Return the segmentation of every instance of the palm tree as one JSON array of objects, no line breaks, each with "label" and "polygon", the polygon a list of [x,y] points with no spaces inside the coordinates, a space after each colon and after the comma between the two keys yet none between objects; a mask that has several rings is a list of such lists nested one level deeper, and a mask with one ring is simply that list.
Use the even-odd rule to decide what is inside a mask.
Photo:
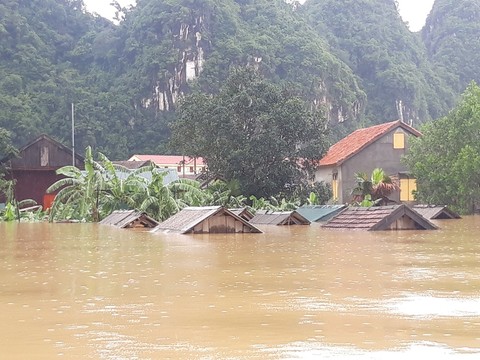
[{"label": "palm tree", "polygon": [[371,177],[372,183],[372,198],[375,200],[380,199],[384,202],[388,201],[388,196],[395,191],[399,189],[398,185],[385,173],[383,169],[377,168],[372,171]]},{"label": "palm tree", "polygon": [[398,185],[394,183],[390,177],[380,168],[375,168],[369,178],[366,173],[360,172],[355,174],[357,185],[352,192],[354,199],[357,203],[361,203],[366,199],[374,205],[380,205],[388,203],[388,196],[393,192],[399,189]]}]

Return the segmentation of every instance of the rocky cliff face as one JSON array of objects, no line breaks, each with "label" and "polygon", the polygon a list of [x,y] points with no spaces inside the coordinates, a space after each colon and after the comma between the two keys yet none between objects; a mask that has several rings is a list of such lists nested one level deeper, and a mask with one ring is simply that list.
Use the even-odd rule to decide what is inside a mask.
[{"label": "rocky cliff face", "polygon": [[178,60],[173,66],[173,70],[171,74],[166,72],[165,77],[156,79],[152,98],[145,101],[146,106],[154,106],[160,111],[169,111],[174,109],[177,99],[183,95],[188,88],[188,82],[193,81],[199,77],[203,69],[205,61],[205,52],[204,48],[208,45],[202,39],[204,16],[200,15],[193,18],[191,23],[183,23],[179,24],[178,34],[173,36],[174,43],[178,48]]},{"label": "rocky cliff face", "polygon": [[140,106],[161,112],[174,110],[178,99],[188,93],[192,86],[198,86],[206,92],[215,93],[232,66],[254,66],[269,78],[285,85],[306,97],[314,108],[323,108],[332,123],[358,119],[363,113],[365,106],[365,96],[351,70],[335,56],[330,53],[325,42],[314,33],[296,11],[296,7],[281,0],[273,1],[226,1],[214,0],[194,3],[178,0],[176,5],[147,0],[142,2],[126,17],[126,21],[120,25],[128,35],[126,44],[133,43],[135,47],[135,57],[129,59],[127,71],[141,72],[147,77],[144,82],[144,95],[139,101]]}]

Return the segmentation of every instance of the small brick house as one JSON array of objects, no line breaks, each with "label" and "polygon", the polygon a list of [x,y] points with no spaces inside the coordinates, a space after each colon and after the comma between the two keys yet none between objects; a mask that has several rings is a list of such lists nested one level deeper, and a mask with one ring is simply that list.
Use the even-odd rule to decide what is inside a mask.
[{"label": "small brick house", "polygon": [[[43,134],[20,149],[17,157],[13,156],[7,157],[1,160],[1,164],[7,169],[6,180],[15,180],[15,196],[17,200],[32,199],[34,200],[45,209],[50,207],[56,194],[46,194],[47,188],[63,177],[56,174],[56,170],[67,165],[73,165],[73,154],[72,150],[47,135]],[[84,169],[84,159],[82,156],[75,154],[75,166],[81,169]]]},{"label": "small brick house", "polygon": [[390,195],[390,199],[395,202],[410,202],[414,200],[412,191],[416,190],[416,180],[410,176],[406,167],[401,160],[408,150],[408,138],[421,136],[421,133],[412,127],[401,121],[394,121],[366,128],[358,129],[338,142],[334,144],[320,161],[315,176],[315,180],[331,184],[333,193],[333,202],[342,204],[352,202],[351,192],[356,187],[355,173],[363,172],[369,174],[376,168],[380,168],[398,183],[400,190]]}]

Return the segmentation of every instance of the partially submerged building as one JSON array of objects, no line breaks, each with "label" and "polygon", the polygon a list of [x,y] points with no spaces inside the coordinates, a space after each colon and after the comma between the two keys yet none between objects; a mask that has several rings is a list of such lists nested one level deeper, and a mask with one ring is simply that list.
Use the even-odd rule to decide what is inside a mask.
[{"label": "partially submerged building", "polygon": [[150,161],[156,164],[159,168],[170,169],[175,170],[180,178],[195,178],[197,175],[206,171],[206,164],[203,158],[199,157],[193,158],[187,156],[177,155],[153,155],[135,154],[130,157],[127,161]]},{"label": "partially submerged building", "polygon": [[255,226],[226,208],[221,206],[212,206],[208,207],[187,207],[163,222],[153,229],[152,232],[171,232],[184,234],[221,233],[261,233],[262,231],[255,227]]},{"label": "partially submerged building", "polygon": [[272,225],[309,225],[310,221],[306,218],[296,211],[274,211],[258,210],[255,215],[249,222],[253,224]]},{"label": "partially submerged building", "polygon": [[400,205],[369,207],[349,207],[345,209],[321,227],[333,229],[356,230],[365,230],[369,231],[382,230],[430,230],[437,229],[437,227],[417,212],[405,204]]},{"label": "partially submerged building", "polygon": [[419,213],[424,217],[428,219],[461,219],[460,215],[451,210],[445,205],[441,206],[435,205],[422,205],[413,205],[413,209]]},{"label": "partially submerged building", "polygon": [[229,209],[229,210],[236,215],[246,220],[246,221],[250,221],[254,216],[254,214],[246,207],[242,208]]},{"label": "partially submerged building", "polygon": [[100,223],[101,224],[114,226],[118,228],[153,228],[159,224],[159,222],[149,216],[145,213],[134,210],[116,210],[118,211],[113,211],[110,215],[103,219]]},{"label": "partially submerged building", "polygon": [[329,220],[346,208],[345,204],[338,205],[306,205],[299,207],[296,211],[311,222],[325,222]]},{"label": "partially submerged building", "polygon": [[15,197],[19,200],[30,199],[34,200],[45,209],[50,207],[56,195],[55,193],[47,193],[46,190],[53,184],[65,176],[55,174],[59,168],[69,165],[74,165],[78,168],[83,169],[84,165],[84,158],[78,154],[73,155],[72,150],[44,133],[38,137],[19,149],[18,156],[8,156],[0,161],[1,165],[6,168],[6,179],[15,181]]},{"label": "partially submerged building", "polygon": [[360,172],[369,174],[376,168],[381,168],[389,176],[398,179],[399,191],[395,191],[388,197],[396,203],[414,201],[413,192],[416,188],[416,180],[409,174],[405,164],[400,160],[408,152],[409,138],[422,136],[420,132],[400,120],[360,129],[355,131],[330,147],[327,153],[320,161],[315,176],[315,181],[323,181],[332,186],[333,200],[338,203],[349,203],[353,201],[352,191],[356,186],[355,174]]}]

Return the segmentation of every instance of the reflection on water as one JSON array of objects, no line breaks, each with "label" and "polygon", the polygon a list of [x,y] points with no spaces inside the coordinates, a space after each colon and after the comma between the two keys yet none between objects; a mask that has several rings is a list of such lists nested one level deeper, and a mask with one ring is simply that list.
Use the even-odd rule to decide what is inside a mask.
[{"label": "reflection on water", "polygon": [[441,231],[378,232],[374,233],[327,231],[315,225],[307,227],[265,227],[265,234],[209,235],[166,235],[124,230],[93,224],[0,224],[0,309],[2,316],[0,351],[11,359],[50,359],[56,357],[86,359],[369,359],[402,359],[409,355],[440,359],[476,359],[480,357],[480,245],[477,238],[480,222],[478,216],[439,222]]}]

